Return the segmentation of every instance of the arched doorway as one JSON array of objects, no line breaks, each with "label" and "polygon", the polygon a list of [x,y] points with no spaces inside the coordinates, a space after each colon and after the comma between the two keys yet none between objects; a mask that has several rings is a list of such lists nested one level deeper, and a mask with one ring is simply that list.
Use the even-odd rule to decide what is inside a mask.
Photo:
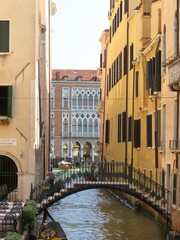
[{"label": "arched doorway", "polygon": [[9,192],[15,190],[13,189],[17,189],[18,182],[18,178],[17,174],[18,170],[16,165],[12,159],[6,156],[2,155],[0,155],[0,185],[7,185],[8,191]]},{"label": "arched doorway", "polygon": [[79,142],[75,142],[73,145],[73,156],[74,160],[79,160],[80,158],[80,143]]},{"label": "arched doorway", "polygon": [[92,146],[90,142],[86,142],[83,147],[83,157],[85,161],[91,161],[92,159],[91,153],[92,147]]}]

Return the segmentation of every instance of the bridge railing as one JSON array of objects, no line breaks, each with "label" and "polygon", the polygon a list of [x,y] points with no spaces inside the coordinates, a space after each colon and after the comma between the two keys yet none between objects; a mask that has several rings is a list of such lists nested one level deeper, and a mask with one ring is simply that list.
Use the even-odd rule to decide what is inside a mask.
[{"label": "bridge railing", "polygon": [[74,169],[64,170],[56,174],[53,186],[50,186],[48,179],[40,183],[33,188],[32,189],[30,198],[40,203],[49,196],[54,196],[52,195],[61,191],[59,190],[72,186],[74,184],[79,182],[88,184],[88,181],[92,181],[105,182],[113,184],[124,183],[128,184],[127,191],[133,193],[133,191],[142,199],[146,199],[146,201],[150,201],[151,203],[155,204],[165,212],[169,212],[170,191],[163,186],[159,184],[141,172],[137,169],[133,168],[129,165],[122,162],[101,162],[96,164],[94,163],[89,164],[87,163],[81,163],[78,167]]}]

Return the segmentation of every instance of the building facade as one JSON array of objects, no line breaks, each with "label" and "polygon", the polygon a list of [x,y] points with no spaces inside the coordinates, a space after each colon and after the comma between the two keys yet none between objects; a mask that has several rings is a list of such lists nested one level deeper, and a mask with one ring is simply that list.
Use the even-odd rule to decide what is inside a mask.
[{"label": "building facade", "polygon": [[28,198],[30,193],[31,185],[38,183],[45,178],[49,166],[50,138],[49,125],[50,120],[49,115],[50,104],[49,97],[51,69],[51,55],[49,50],[51,42],[51,21],[52,5],[51,1],[38,1],[34,0],[28,1],[24,0],[10,1],[2,0],[0,3],[0,94],[0,185],[6,184],[9,192],[15,192],[16,198],[24,200]]},{"label": "building facade", "polygon": [[172,195],[169,201],[169,208],[172,214],[172,228],[180,233],[179,201],[180,192],[179,169],[179,75],[179,0],[173,0],[170,5],[169,0],[144,0],[136,1],[120,0],[114,1],[110,1],[109,20],[109,36],[104,41],[105,32],[102,33],[101,40],[102,52],[101,59],[106,59],[106,64],[101,64],[100,69],[102,85],[101,84],[104,95],[102,100],[104,108],[100,115],[100,124],[104,131],[101,131],[100,142],[102,146],[101,152],[102,160],[125,162],[138,169],[146,175],[171,191]]},{"label": "building facade", "polygon": [[167,188],[170,184],[172,193],[172,203],[171,207],[173,228],[180,233],[180,164],[179,155],[180,151],[179,138],[180,131],[179,112],[179,94],[180,90],[179,83],[180,70],[179,66],[180,62],[179,47],[180,42],[179,37],[180,36],[179,29],[179,22],[180,4],[179,0],[172,1],[170,5],[168,1],[164,0],[162,3],[162,39],[161,37],[162,45],[162,97],[161,108],[162,112],[161,116],[162,128],[162,139],[166,144],[166,149],[163,160],[165,164],[166,174],[168,179],[171,179],[171,181],[167,181]]},{"label": "building facade", "polygon": [[98,160],[98,155],[96,149],[99,142],[99,119],[96,113],[96,107],[100,98],[100,82],[97,76],[97,70],[68,70],[60,69],[58,70],[53,70],[52,89],[52,93],[51,97],[52,101],[51,106],[51,111],[52,125],[51,134],[52,154],[51,158],[57,161],[64,160],[70,160],[79,161],[88,160],[93,161]]}]

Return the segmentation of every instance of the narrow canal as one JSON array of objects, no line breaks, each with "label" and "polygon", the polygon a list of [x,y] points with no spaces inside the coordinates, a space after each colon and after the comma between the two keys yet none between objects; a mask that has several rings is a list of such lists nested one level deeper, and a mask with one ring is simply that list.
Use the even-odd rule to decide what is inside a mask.
[{"label": "narrow canal", "polygon": [[150,216],[142,211],[136,211],[131,207],[127,205],[122,201],[116,198],[106,190],[98,189],[94,189],[92,190],[88,190],[74,194],[61,200],[57,203],[52,206],[49,210],[53,217],[60,222],[63,228],[67,235],[68,240],[166,240],[166,232],[161,225]]}]

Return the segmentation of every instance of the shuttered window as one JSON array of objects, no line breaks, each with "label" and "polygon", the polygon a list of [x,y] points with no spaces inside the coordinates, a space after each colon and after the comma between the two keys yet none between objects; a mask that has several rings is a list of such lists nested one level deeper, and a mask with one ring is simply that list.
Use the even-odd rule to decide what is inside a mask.
[{"label": "shuttered window", "polygon": [[127,12],[128,8],[128,0],[124,0],[124,14]]},{"label": "shuttered window", "polygon": [[106,49],[104,49],[104,57],[103,55],[104,59],[103,64],[103,68],[107,67],[106,66],[107,60],[107,56]]},{"label": "shuttered window", "polygon": [[121,0],[120,5],[119,18],[120,23],[122,20],[122,2]]},{"label": "shuttered window", "polygon": [[0,20],[0,53],[9,53],[10,51],[10,33],[9,35],[10,31],[10,21],[8,20]]},{"label": "shuttered window", "polygon": [[129,62],[130,66],[130,71],[133,67],[133,55],[134,47],[133,42],[130,47],[130,64]]},{"label": "shuttered window", "polygon": [[118,67],[119,71],[119,78],[118,76],[119,80],[122,78],[122,51],[119,55],[119,69]]},{"label": "shuttered window", "polygon": [[156,76],[155,81],[155,91],[161,91],[161,51],[159,51],[156,53],[155,60],[155,78]]},{"label": "shuttered window", "polygon": [[102,52],[100,55],[100,68],[102,68]]},{"label": "shuttered window", "polygon": [[106,120],[106,140],[105,138],[106,142],[106,143],[110,143],[110,120]]},{"label": "shuttered window", "polygon": [[138,97],[139,95],[139,72],[136,72],[136,78],[135,91],[135,96]]},{"label": "shuttered window", "polygon": [[124,75],[128,74],[127,73],[127,46],[125,46],[124,49]]},{"label": "shuttered window", "polygon": [[121,142],[122,139],[121,134],[121,114],[118,114],[118,142]]},{"label": "shuttered window", "polygon": [[141,143],[140,138],[141,140],[141,122],[139,118],[138,120],[134,120],[134,147],[136,148],[140,148]]},{"label": "shuttered window", "polygon": [[12,86],[0,86],[0,116],[3,116],[12,117]]},{"label": "shuttered window", "polygon": [[123,112],[122,115],[122,141],[125,142],[126,140],[126,124],[127,126],[126,119],[126,112]]},{"label": "shuttered window", "polygon": [[173,177],[173,204],[176,204],[176,194],[177,180],[177,176],[174,172]]},{"label": "shuttered window", "polygon": [[152,115],[147,115],[146,118],[146,143],[147,147],[152,147]]},{"label": "shuttered window", "polygon": [[131,141],[132,133],[132,117],[129,117],[128,120],[128,141]]}]

